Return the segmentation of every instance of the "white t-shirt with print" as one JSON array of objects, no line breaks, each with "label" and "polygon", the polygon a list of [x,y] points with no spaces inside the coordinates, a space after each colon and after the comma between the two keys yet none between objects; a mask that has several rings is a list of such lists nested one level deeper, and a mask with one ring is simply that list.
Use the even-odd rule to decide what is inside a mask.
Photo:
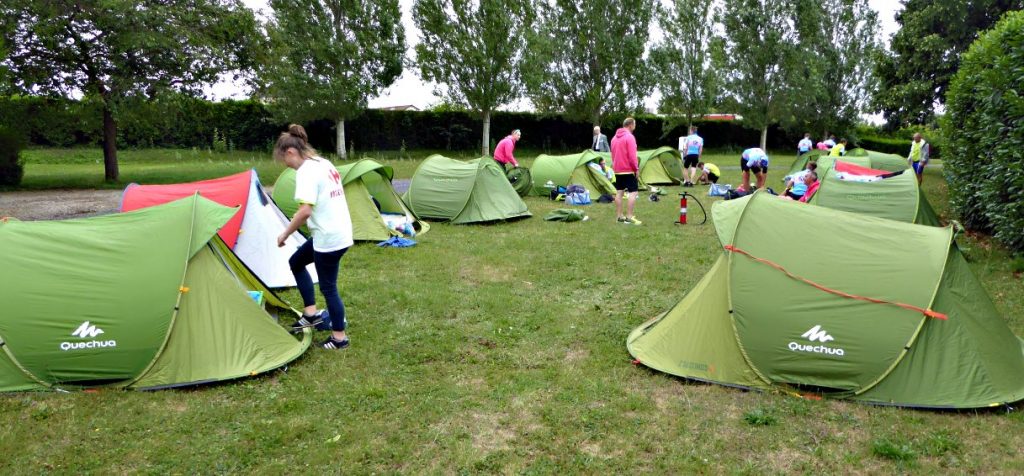
[{"label": "white t-shirt with print", "polygon": [[328,160],[319,157],[307,158],[296,172],[295,200],[298,204],[312,204],[312,213],[307,224],[312,236],[314,250],[318,252],[329,252],[347,248],[353,245],[353,232],[350,214],[345,197],[340,174]]}]

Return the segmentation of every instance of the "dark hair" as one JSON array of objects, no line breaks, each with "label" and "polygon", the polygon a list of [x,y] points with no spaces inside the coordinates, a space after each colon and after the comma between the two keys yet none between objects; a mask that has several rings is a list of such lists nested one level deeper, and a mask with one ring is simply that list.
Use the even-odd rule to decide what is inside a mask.
[{"label": "dark hair", "polygon": [[840,143],[844,143],[844,144],[848,142],[846,138],[842,138],[841,140],[840,138]]},{"label": "dark hair", "polygon": [[816,170],[817,166],[817,165],[816,161],[810,161],[809,163],[808,161],[807,169],[812,171]]},{"label": "dark hair", "polygon": [[308,137],[306,132],[302,125],[290,124],[287,132],[283,132],[279,137],[274,148],[274,159],[281,160],[288,149],[296,149],[299,153],[305,157],[311,157],[316,155],[316,151],[308,145]]}]

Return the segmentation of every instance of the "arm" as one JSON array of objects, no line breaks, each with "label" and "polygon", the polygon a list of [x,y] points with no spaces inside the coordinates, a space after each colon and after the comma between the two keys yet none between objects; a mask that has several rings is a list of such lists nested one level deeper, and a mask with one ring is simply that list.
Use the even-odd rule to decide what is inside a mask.
[{"label": "arm", "polygon": [[305,203],[301,203],[295,214],[283,233],[277,238],[278,247],[283,247],[288,238],[289,237],[305,224],[312,213],[312,205]]}]

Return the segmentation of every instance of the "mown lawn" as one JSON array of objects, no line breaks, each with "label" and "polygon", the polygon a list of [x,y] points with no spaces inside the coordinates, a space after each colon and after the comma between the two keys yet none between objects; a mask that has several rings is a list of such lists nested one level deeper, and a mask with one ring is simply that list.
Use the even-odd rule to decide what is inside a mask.
[{"label": "mown lawn", "polygon": [[[590,221],[569,224],[544,222],[540,217],[562,205],[532,196],[526,200],[535,217],[499,225],[467,226],[434,225],[412,249],[384,249],[360,243],[343,259],[340,283],[349,313],[353,346],[338,354],[314,348],[284,371],[222,384],[159,392],[36,393],[1,395],[0,473],[250,473],[642,473],[901,473],[1024,473],[1024,411],[938,412],[875,407],[838,401],[814,401],[690,382],[632,365],[623,341],[632,328],[673,305],[701,278],[720,251],[712,224],[677,226],[677,186],[659,202],[639,201],[640,228],[615,224],[613,204],[586,207]],[[280,170],[265,154],[239,153],[176,159],[189,151],[124,151],[121,158],[124,181],[170,182],[222,175],[255,166],[269,185]],[[1018,336],[1024,333],[1024,289],[1007,253],[985,239],[959,238],[975,271]],[[31,150],[25,188],[86,187],[103,174],[97,150],[65,151]],[[926,176],[926,191],[940,214],[947,215],[946,188],[935,168]],[[734,155],[709,157],[723,168],[725,184],[739,182]],[[418,160],[388,159],[399,179],[411,177]],[[775,159],[768,183],[774,186],[791,157]],[[701,215],[691,203],[690,223]],[[296,303],[298,294],[291,290],[283,296]],[[80,163],[63,162],[74,153]]]}]

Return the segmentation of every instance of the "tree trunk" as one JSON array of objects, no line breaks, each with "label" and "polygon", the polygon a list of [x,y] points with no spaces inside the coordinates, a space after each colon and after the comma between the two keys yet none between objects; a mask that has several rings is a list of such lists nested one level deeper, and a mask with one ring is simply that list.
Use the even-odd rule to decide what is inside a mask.
[{"label": "tree trunk", "polygon": [[592,113],[592,119],[591,121],[593,126],[600,126],[600,110],[597,110]]},{"label": "tree trunk", "polygon": [[490,157],[489,140],[490,128],[491,112],[484,112],[483,118],[482,137],[482,156],[486,157]]},{"label": "tree trunk", "polygon": [[336,123],[336,153],[340,160],[347,160],[347,155],[344,120],[339,119]]},{"label": "tree trunk", "polygon": [[109,182],[117,181],[119,177],[119,171],[117,159],[116,140],[117,126],[109,106],[104,102],[103,115],[103,148],[105,172],[105,180]]},{"label": "tree trunk", "polygon": [[763,150],[767,150],[766,145],[767,135],[768,131],[768,127],[767,125],[762,128],[761,132],[760,143],[760,148]]}]

